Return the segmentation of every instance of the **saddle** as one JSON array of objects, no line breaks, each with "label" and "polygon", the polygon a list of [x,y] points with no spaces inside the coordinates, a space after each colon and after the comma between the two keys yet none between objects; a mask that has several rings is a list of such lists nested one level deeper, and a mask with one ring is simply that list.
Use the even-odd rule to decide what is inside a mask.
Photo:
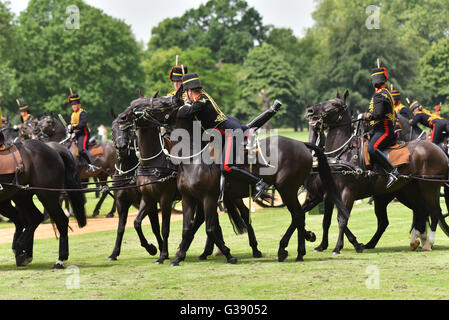
[{"label": "saddle", "polygon": [[[386,150],[382,151],[385,155],[386,154],[391,164],[396,168],[402,165],[410,163],[410,152],[405,143],[397,144],[388,147]],[[363,149],[363,158],[365,166],[368,167],[371,165],[370,161],[370,157],[368,151],[368,140],[364,138]]]},{"label": "saddle", "polygon": [[12,145],[7,147],[0,151],[0,175],[7,174],[12,174],[19,173],[23,172],[23,161],[21,156],[19,150],[16,145]]}]

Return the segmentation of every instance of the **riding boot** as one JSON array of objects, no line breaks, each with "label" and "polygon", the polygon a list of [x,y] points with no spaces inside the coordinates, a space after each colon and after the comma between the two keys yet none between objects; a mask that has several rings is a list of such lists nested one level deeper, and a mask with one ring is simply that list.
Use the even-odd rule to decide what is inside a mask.
[{"label": "riding boot", "polygon": [[86,161],[87,161],[88,165],[88,172],[92,172],[99,169],[100,168],[94,165],[93,164],[93,160],[91,154],[89,150],[84,150],[86,151],[81,152],[81,154]]},{"label": "riding boot", "polygon": [[388,178],[387,185],[387,189],[391,187],[393,183],[397,181],[400,175],[398,169],[393,166],[388,159],[385,154],[380,151],[379,149],[376,149],[373,154],[376,162],[378,164],[382,167],[389,176]]},{"label": "riding boot", "polygon": [[260,128],[266,123],[275,115],[282,105],[277,99],[272,106],[250,122],[247,125],[248,128],[252,128],[256,129],[256,130]]},{"label": "riding boot", "polygon": [[245,181],[249,184],[255,187],[254,192],[253,200],[257,200],[259,197],[264,196],[265,193],[266,195],[266,190],[268,189],[269,185],[264,182],[262,178],[258,177],[243,169],[233,166],[230,167],[231,171],[229,173],[236,178],[240,180]]}]

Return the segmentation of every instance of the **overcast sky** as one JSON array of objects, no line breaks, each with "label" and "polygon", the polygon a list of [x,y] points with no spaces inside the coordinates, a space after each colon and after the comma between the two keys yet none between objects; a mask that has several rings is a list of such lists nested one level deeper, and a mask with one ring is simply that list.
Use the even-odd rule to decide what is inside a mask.
[{"label": "overcast sky", "polygon": [[[208,2],[205,0],[85,0],[85,2],[93,6],[101,9],[106,13],[112,16],[123,20],[131,26],[137,40],[147,43],[151,36],[151,29],[165,18],[181,16],[186,10],[197,7],[202,3]],[[264,24],[271,24],[277,27],[282,27],[291,28],[294,32],[296,36],[300,37],[304,35],[304,30],[312,26],[313,22],[311,15],[315,7],[315,0],[246,0],[250,6],[254,7],[262,15]],[[21,11],[25,9],[29,0],[11,0],[11,9],[18,15]]]}]

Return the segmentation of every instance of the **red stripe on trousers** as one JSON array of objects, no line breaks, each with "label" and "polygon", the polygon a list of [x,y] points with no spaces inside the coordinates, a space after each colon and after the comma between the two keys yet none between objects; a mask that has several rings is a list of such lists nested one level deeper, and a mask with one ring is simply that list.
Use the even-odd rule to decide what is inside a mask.
[{"label": "red stripe on trousers", "polygon": [[228,133],[223,130],[216,128],[220,133],[225,135],[226,136],[225,140],[226,142],[226,146],[224,163],[224,167],[225,171],[230,172],[231,170],[231,169],[228,165],[229,161],[230,153],[232,145],[232,135]]},{"label": "red stripe on trousers", "polygon": [[432,132],[431,141],[433,144],[434,139],[434,135],[436,127],[436,125],[434,123],[430,122],[431,123],[433,127]]},{"label": "red stripe on trousers", "polygon": [[84,133],[83,146],[83,150],[87,150],[87,141],[88,133],[87,128],[84,128]]},{"label": "red stripe on trousers", "polygon": [[387,120],[384,120],[384,125],[385,133],[378,139],[374,145],[374,150],[377,150],[378,147],[381,142],[387,137],[389,133],[388,122]]}]

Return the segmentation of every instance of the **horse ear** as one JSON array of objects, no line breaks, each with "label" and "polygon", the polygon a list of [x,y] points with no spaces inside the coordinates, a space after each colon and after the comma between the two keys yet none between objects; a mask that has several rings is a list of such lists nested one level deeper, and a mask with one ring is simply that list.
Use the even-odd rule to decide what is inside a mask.
[{"label": "horse ear", "polygon": [[159,93],[159,91],[155,91],[157,92],[151,97],[153,98],[157,98],[157,97]]},{"label": "horse ear", "polygon": [[182,101],[183,99],[182,100],[183,93],[184,89],[183,91],[183,86],[181,85],[179,89],[177,91],[175,95],[175,96],[177,100],[178,101]]},{"label": "horse ear", "polygon": [[344,94],[344,98],[343,99],[346,104],[347,97],[349,96],[349,91],[347,88]]},{"label": "horse ear", "polygon": [[306,100],[304,101],[306,108],[308,108],[311,106],[309,104]]},{"label": "horse ear", "polygon": [[336,98],[341,99],[338,88],[337,91]]},{"label": "horse ear", "polygon": [[110,109],[110,113],[112,120],[115,120],[117,117],[112,107]]},{"label": "horse ear", "polygon": [[142,89],[139,89],[139,98],[143,98],[144,96]]}]

